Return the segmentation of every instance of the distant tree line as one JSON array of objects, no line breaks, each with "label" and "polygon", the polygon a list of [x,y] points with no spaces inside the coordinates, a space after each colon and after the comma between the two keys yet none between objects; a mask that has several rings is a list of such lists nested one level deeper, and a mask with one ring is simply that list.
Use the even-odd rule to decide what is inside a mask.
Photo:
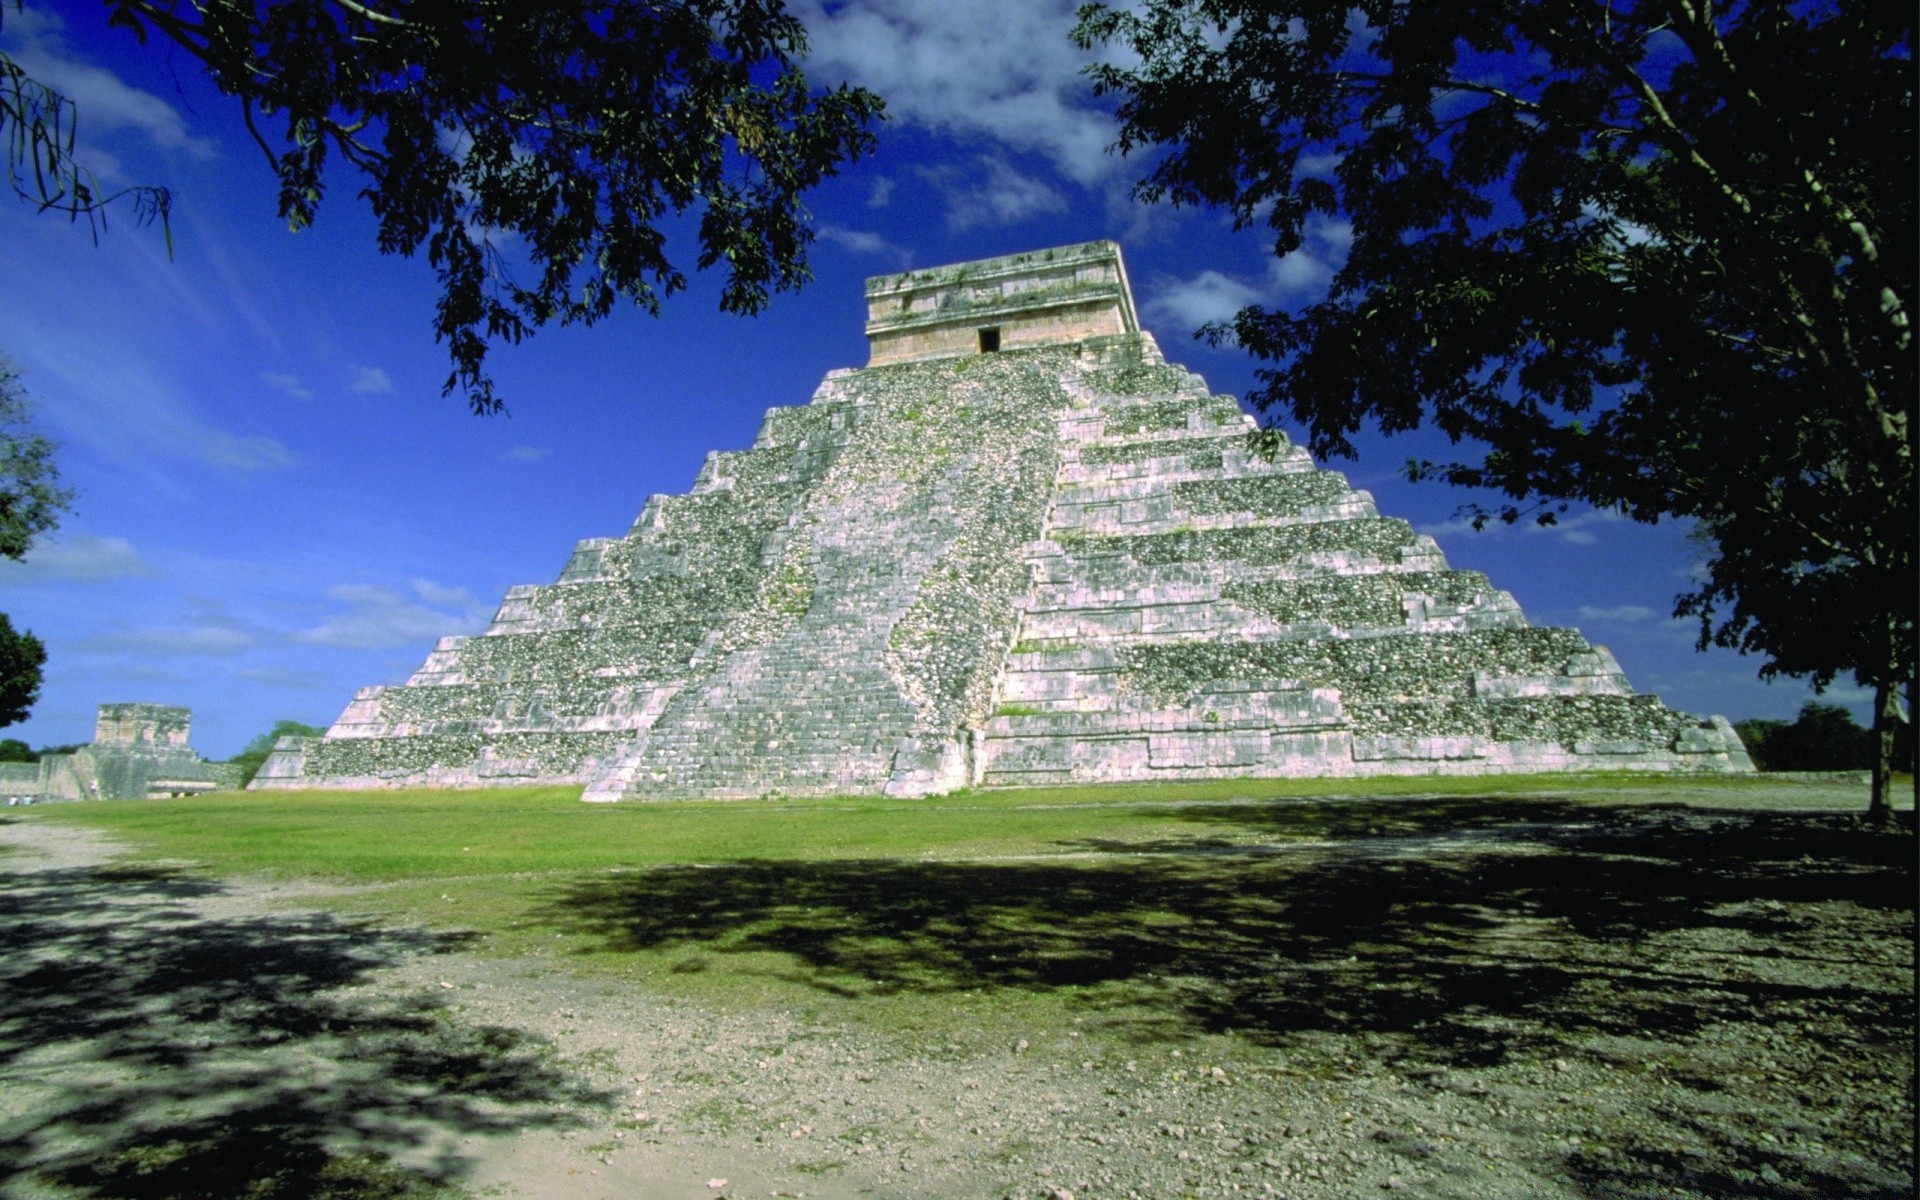
[{"label": "distant tree line", "polygon": [[[1794,721],[1760,718],[1738,721],[1734,725],[1756,766],[1763,771],[1825,771],[1870,770],[1874,759],[1875,741],[1873,732],[1859,725],[1843,707],[1807,700]],[[1909,737],[1896,746],[1894,770],[1912,772],[1915,747]]]}]

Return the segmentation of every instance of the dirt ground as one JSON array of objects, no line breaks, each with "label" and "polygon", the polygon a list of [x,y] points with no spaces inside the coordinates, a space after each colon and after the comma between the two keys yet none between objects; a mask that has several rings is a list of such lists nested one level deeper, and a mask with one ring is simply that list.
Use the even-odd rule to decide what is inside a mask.
[{"label": "dirt ground", "polygon": [[[831,897],[852,938],[786,944],[802,980],[856,977],[953,1005],[952,1031],[934,1042],[836,1023],[808,1007],[730,1014],[560,969],[551,957],[484,958],[458,934],[372,924],[297,907],[304,884],[214,881],[187,871],[123,864],[95,833],[25,815],[0,817],[0,1197],[503,1197],[1174,1197],[1179,1196],[1862,1197],[1914,1195],[1914,844],[1911,815],[1891,834],[1860,826],[1861,789],[1835,784],[1741,792],[1642,791],[1605,806],[1528,800],[1448,807],[1446,818],[1399,826],[1359,803],[1353,836],[1306,847],[1262,843],[1257,827],[1167,847],[1084,848],[1074,862],[761,864],[611,875],[562,898],[608,946],[698,934],[718,911],[775,926],[783,904]],[[982,991],[1096,985],[1145,997],[1122,1012],[1090,1005],[1048,1028],[1008,1028],[964,1018]],[[1019,903],[1055,936],[997,935],[980,906]],[[1112,895],[1167,913],[1166,930],[1111,924]]]}]

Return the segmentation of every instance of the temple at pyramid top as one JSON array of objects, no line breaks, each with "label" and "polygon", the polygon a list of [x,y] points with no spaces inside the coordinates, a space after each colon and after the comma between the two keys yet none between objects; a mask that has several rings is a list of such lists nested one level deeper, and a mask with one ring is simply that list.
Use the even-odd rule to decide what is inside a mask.
[{"label": "temple at pyramid top", "polygon": [[873,278],[866,285],[870,363],[829,372],[809,400],[770,407],[751,447],[711,452],[688,493],[650,496],[625,534],[580,540],[551,583],[510,588],[484,634],[443,638],[405,685],[362,688],[321,739],[282,739],[253,788],[579,784],[587,801],[851,794],[923,795],[961,788],[1272,776],[1446,775],[1597,770],[1741,771],[1752,767],[1728,723],[1678,712],[1631,688],[1617,660],[1573,629],[1536,626],[1482,573],[1451,568],[1437,544],[1271,430],[1164,355],[1137,321],[1118,246],[1093,242]]},{"label": "temple at pyramid top", "polygon": [[1096,336],[1138,333],[1139,328],[1119,246],[1103,240],[869,278],[866,285],[870,366],[1080,341]]}]

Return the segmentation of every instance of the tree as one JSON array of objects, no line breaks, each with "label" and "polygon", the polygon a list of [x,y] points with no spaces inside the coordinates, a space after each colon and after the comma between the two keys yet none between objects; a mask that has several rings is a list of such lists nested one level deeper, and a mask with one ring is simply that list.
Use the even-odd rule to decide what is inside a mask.
[{"label": "tree", "polygon": [[[55,445],[33,430],[27,399],[17,371],[6,357],[0,354],[0,555],[17,561],[23,558],[35,537],[54,528],[60,514],[70,506],[72,493],[61,486],[54,458]],[[0,613],[0,729],[25,719],[38,696],[46,654],[44,645],[27,630],[15,631],[8,617]]]},{"label": "tree", "polygon": [[61,486],[54,456],[57,446],[33,429],[29,404],[19,373],[4,354],[0,354],[0,555],[17,561],[23,558],[34,538],[56,527],[60,514],[70,508],[73,492]]},{"label": "tree", "polygon": [[[799,195],[870,149],[880,101],[861,89],[812,90],[795,63],[806,47],[802,25],[776,0],[605,0],[574,5],[467,0],[107,0],[111,22],[145,43],[157,38],[198,61],[221,92],[238,100],[247,128],[280,181],[279,214],[295,231],[315,221],[333,154],[363,175],[360,193],[378,218],[380,251],[411,256],[423,248],[442,288],[433,328],[453,360],[443,391],[461,387],[475,413],[502,407],[482,366],[491,340],[514,342],[549,322],[593,324],[623,297],[652,312],[687,279],[667,255],[665,222],[673,215],[697,211],[698,269],[724,264],[723,310],[749,314],[809,278],[805,250],[813,239]],[[122,193],[106,194],[73,157],[74,108],[0,53],[0,128],[7,136],[9,178],[16,190],[42,206],[92,220]],[[132,189],[140,215],[165,221],[171,199],[163,189]]]},{"label": "tree", "polygon": [[1494,505],[1467,504],[1476,521],[1551,520],[1573,503],[1691,522],[1709,551],[1702,579],[1675,607],[1699,622],[1700,639],[1764,656],[1761,674],[1808,677],[1819,689],[1844,672],[1876,690],[1873,813],[1884,817],[1890,759],[1915,673],[1916,564],[1914,287],[1916,142],[1910,5],[1688,0],[1477,0],[1436,5],[1314,0],[1150,0],[1138,11],[1085,6],[1075,36],[1083,46],[1114,44],[1138,58],[1091,69],[1098,91],[1119,97],[1120,148],[1164,150],[1137,189],[1144,199],[1225,206],[1240,228],[1265,223],[1280,257],[1298,250],[1311,221],[1350,220],[1352,246],[1325,299],[1290,312],[1251,306],[1211,332],[1267,361],[1253,402],[1306,424],[1316,453],[1351,457],[1353,433],[1369,425],[1392,435],[1430,424],[1469,449],[1457,462],[1410,461],[1408,476],[1498,492]]},{"label": "tree", "polygon": [[239,785],[243,788],[251,782],[272,752],[274,746],[281,737],[318,737],[324,734],[324,729],[289,720],[280,720],[270,730],[252,739],[240,752],[227,761],[243,767],[243,775]]},{"label": "tree", "polygon": [[26,719],[38,697],[46,654],[43,644],[31,633],[23,630],[16,632],[7,616],[0,612],[0,729]]},{"label": "tree", "polygon": [[37,763],[38,757],[26,743],[17,739],[0,739],[0,763]]}]

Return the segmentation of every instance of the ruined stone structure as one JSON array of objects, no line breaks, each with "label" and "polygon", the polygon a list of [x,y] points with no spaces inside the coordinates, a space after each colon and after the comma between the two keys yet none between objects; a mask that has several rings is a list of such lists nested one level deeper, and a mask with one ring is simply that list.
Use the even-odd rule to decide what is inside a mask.
[{"label": "ruined stone structure", "polygon": [[205,761],[188,744],[191,714],[188,708],[144,703],[102,704],[97,711],[94,741],[70,754],[45,756],[37,763],[0,765],[0,793],[11,802],[142,798],[186,795],[240,787],[242,767]]},{"label": "ruined stone structure", "polygon": [[1726,721],[1685,716],[1631,690],[1612,656],[1571,629],[1537,628],[1479,572],[1450,570],[1436,544],[1375,504],[1162,355],[1137,323],[1117,246],[1099,242],[876,278],[867,283],[871,361],[864,369],[831,371],[807,406],[770,409],[751,449],[710,455],[689,494],[651,497],[626,536],[580,542],[555,584],[513,588],[483,636],[444,638],[404,687],[362,689],[324,738],[283,740],[253,787],[467,786],[578,781],[590,800],[852,793],[926,794],[966,786],[1281,775],[1347,776],[1620,769],[1723,771],[1752,769]]}]

